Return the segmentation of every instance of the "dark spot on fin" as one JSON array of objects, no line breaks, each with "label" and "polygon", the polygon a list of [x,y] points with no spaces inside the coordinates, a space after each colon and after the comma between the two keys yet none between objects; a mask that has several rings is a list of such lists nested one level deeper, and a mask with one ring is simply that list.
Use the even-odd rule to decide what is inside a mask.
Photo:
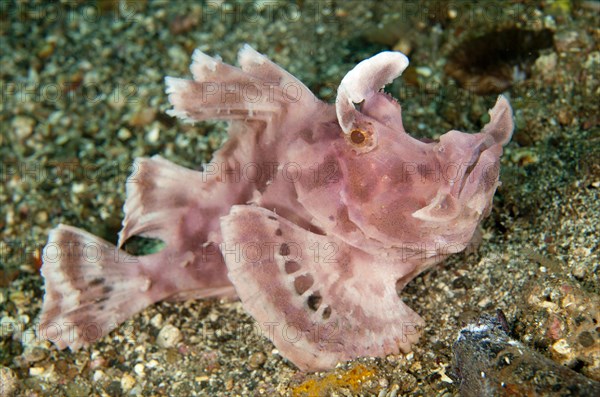
[{"label": "dark spot on fin", "polygon": [[294,281],[294,287],[297,294],[300,295],[304,294],[313,284],[314,280],[312,276],[307,274],[303,275],[301,275],[295,278]]},{"label": "dark spot on fin", "polygon": [[90,287],[94,287],[105,283],[105,279],[101,277],[100,277],[92,280],[89,284]]},{"label": "dark spot on fin", "polygon": [[285,265],[285,270],[287,274],[291,274],[296,272],[300,270],[300,268],[301,268],[299,263],[295,261],[286,261],[284,267]]},{"label": "dark spot on fin", "polygon": [[279,250],[279,254],[282,256],[288,256],[290,253],[290,249],[287,243],[282,243]]},{"label": "dark spot on fin", "polygon": [[317,291],[312,294],[308,297],[307,303],[309,308],[314,311],[318,310],[322,300],[322,298],[319,292]]}]

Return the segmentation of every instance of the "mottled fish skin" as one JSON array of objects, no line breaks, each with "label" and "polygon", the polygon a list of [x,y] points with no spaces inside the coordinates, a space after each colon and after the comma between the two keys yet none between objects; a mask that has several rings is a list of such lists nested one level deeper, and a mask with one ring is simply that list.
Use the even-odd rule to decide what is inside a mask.
[{"label": "mottled fish skin", "polygon": [[509,336],[501,319],[490,315],[484,315],[474,323],[462,329],[453,347],[453,364],[455,376],[458,381],[461,395],[465,397],[536,396],[558,397],[567,396],[600,396],[600,383],[595,381],[551,360],[540,353],[531,349]]},{"label": "mottled fish skin", "polygon": [[[356,65],[340,83],[336,105],[319,101],[304,84],[246,44],[238,55],[239,69],[196,50],[190,69],[194,80],[166,77],[167,91],[173,108],[167,112],[188,122],[219,119],[229,121],[229,138],[201,172],[185,169],[158,156],[136,159],[127,187],[124,219],[118,248],[80,229],[61,225],[50,233],[42,271],[47,284],[41,319],[41,332],[60,348],[76,349],[91,343],[146,306],[160,300],[235,295],[282,354],[302,370],[321,370],[360,356],[378,356],[409,351],[417,341],[424,321],[401,301],[397,292],[418,274],[469,245],[482,218],[488,215],[498,182],[500,156],[513,131],[512,111],[505,97],[500,96],[490,113],[490,121],[480,133],[468,134],[453,130],[441,136],[437,142],[425,142],[411,137],[403,128],[400,104],[380,90],[405,70],[409,60],[400,52],[383,52]],[[129,257],[119,248],[133,235],[163,239],[166,247],[153,255]],[[80,247],[73,255],[52,256],[55,248]],[[90,257],[82,247],[98,245],[101,255]],[[60,332],[67,323],[75,330],[67,338]],[[123,264],[123,258],[136,262],[132,265]]]}]

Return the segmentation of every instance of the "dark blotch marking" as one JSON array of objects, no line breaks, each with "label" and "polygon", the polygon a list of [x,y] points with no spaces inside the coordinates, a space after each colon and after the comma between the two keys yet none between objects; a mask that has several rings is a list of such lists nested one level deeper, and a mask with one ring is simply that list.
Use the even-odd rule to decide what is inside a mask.
[{"label": "dark blotch marking", "polygon": [[90,280],[89,286],[92,287],[100,285],[105,283],[105,279],[103,278],[96,278],[91,281]]},{"label": "dark blotch marking", "polygon": [[287,274],[291,274],[297,272],[301,268],[299,263],[295,261],[286,261],[285,264],[285,270]]},{"label": "dark blotch marking", "polygon": [[98,304],[98,303],[102,303],[107,301],[110,298],[106,297],[101,297],[103,298],[96,298],[94,302]]},{"label": "dark blotch marking", "polygon": [[321,294],[317,291],[312,294],[309,297],[307,301],[308,306],[311,310],[316,311],[317,311],[321,303],[322,299]]},{"label": "dark blotch marking", "polygon": [[104,294],[108,294],[113,291],[113,288],[110,286],[104,286],[102,289],[102,293]]},{"label": "dark blotch marking", "polygon": [[314,281],[312,277],[313,276],[306,274],[308,275],[302,275],[295,278],[294,283],[294,287],[296,291],[299,295],[301,295],[309,289],[312,285]]},{"label": "dark blotch marking", "polygon": [[268,219],[275,220],[276,220],[278,219],[274,216],[268,216]]},{"label": "dark blotch marking", "polygon": [[314,143],[315,141],[314,134],[312,130],[308,129],[303,129],[305,130],[301,130],[298,134],[298,136],[306,142],[309,143]]},{"label": "dark blotch marking", "polygon": [[323,310],[322,317],[324,320],[328,320],[330,318],[332,310],[331,311],[331,307],[328,306]]},{"label": "dark blotch marking", "polygon": [[283,256],[287,256],[290,254],[290,250],[289,246],[285,243],[284,243],[280,245],[279,254]]},{"label": "dark blotch marking", "polygon": [[275,234],[276,236],[280,236],[282,235],[282,231],[279,227],[278,229],[276,229]]}]

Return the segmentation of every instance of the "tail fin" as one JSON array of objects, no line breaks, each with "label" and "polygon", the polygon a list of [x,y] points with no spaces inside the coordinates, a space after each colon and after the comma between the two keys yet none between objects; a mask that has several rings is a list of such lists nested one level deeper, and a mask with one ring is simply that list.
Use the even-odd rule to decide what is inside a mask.
[{"label": "tail fin", "polygon": [[[119,236],[119,246],[133,235],[160,238],[167,246],[157,253],[141,256],[133,256],[104,240],[77,228],[61,225],[51,231],[44,253],[42,272],[45,280],[46,293],[42,310],[40,336],[55,342],[59,349],[70,347],[73,351],[107,334],[119,324],[153,303],[167,298],[175,300],[234,295],[234,289],[227,277],[227,272],[218,245],[218,213],[228,209],[231,191],[227,191],[225,186],[207,193],[202,188],[206,184],[201,173],[185,169],[158,157],[150,159],[136,159],[135,172],[128,180],[123,229]],[[231,184],[232,189],[242,189],[242,184]]]},{"label": "tail fin", "polygon": [[119,324],[163,297],[150,292],[151,278],[144,274],[139,258],[130,255],[104,240],[80,229],[64,225],[60,225],[51,231],[48,242],[44,250],[42,271],[45,281],[45,294],[40,323],[39,336],[55,343],[60,350],[68,346],[73,350],[93,342],[107,334]]}]

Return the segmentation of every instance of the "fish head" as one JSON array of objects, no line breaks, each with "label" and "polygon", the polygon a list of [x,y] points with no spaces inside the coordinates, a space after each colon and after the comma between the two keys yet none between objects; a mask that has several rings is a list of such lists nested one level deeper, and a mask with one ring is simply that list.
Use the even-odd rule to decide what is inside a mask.
[{"label": "fish head", "polygon": [[336,110],[343,137],[334,143],[341,176],[339,197],[346,209],[348,220],[361,230],[365,237],[388,246],[423,244],[454,244],[453,252],[461,251],[472,237],[481,219],[489,214],[493,195],[499,183],[499,167],[502,148],[510,139],[513,129],[512,110],[506,98],[500,96],[490,113],[490,122],[478,133],[474,134],[451,130],[435,141],[415,138],[405,131],[402,121],[400,105],[395,99],[380,90],[382,83],[388,82],[405,68],[408,61],[404,55],[397,53],[383,53],[364,61],[371,64],[361,68],[361,63],[345,77],[339,88]]}]

